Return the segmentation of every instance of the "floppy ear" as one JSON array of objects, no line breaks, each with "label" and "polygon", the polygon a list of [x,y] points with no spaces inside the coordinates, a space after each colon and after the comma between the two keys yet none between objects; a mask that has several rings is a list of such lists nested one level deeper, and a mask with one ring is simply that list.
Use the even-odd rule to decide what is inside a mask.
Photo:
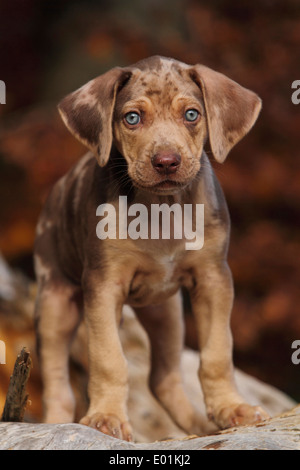
[{"label": "floppy ear", "polygon": [[108,162],[112,144],[112,118],[117,91],[131,77],[131,70],[116,67],[108,72],[90,81],[79,89],[68,95],[59,103],[58,108],[64,122],[72,134],[95,154],[97,160],[100,166],[104,166]]},{"label": "floppy ear", "polygon": [[254,124],[261,109],[261,100],[255,93],[241,86],[237,83],[224,75],[202,65],[196,65],[190,71],[190,76],[202,90],[207,117],[209,139],[212,152],[216,160],[222,164],[231,149],[236,144],[246,135]]}]

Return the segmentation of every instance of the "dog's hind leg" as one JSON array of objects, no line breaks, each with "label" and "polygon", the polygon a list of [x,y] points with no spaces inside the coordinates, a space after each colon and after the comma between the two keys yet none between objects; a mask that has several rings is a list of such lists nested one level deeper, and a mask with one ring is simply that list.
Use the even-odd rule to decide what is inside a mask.
[{"label": "dog's hind leg", "polygon": [[73,422],[74,418],[75,402],[69,379],[69,351],[72,339],[80,322],[80,311],[78,303],[78,288],[66,283],[67,284],[59,283],[40,286],[37,298],[35,317],[37,336],[37,346],[41,369],[41,373],[44,391],[43,392],[44,421],[48,423],[60,423]]},{"label": "dog's hind leg", "polygon": [[138,318],[148,334],[151,345],[151,358],[150,387],[153,394],[167,411],[177,425],[189,434],[197,434],[199,435],[210,432],[216,429],[208,421],[190,401],[186,395],[182,381],[180,366],[184,335],[183,318],[180,295],[176,294],[160,304],[138,308],[134,308]]}]

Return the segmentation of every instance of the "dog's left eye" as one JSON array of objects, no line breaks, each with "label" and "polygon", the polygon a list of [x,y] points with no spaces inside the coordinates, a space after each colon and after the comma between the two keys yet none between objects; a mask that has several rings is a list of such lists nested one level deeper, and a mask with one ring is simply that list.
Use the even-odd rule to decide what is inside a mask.
[{"label": "dog's left eye", "polygon": [[185,120],[191,122],[192,122],[196,121],[199,115],[199,112],[195,109],[188,109],[185,113]]},{"label": "dog's left eye", "polygon": [[124,117],[127,123],[132,126],[136,125],[140,123],[141,118],[139,114],[135,112],[128,112]]}]

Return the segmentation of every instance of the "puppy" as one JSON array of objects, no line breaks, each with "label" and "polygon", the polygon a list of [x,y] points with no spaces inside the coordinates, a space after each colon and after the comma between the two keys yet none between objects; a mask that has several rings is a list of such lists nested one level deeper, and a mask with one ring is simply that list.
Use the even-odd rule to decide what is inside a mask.
[{"label": "puppy", "polygon": [[[198,336],[201,359],[199,374],[208,416],[219,428],[254,422],[267,418],[267,414],[260,408],[246,404],[237,391],[233,380],[232,339],[229,323],[233,300],[232,276],[226,261],[229,238],[229,216],[223,194],[204,149],[205,144],[209,145],[213,157],[222,164],[233,146],[252,128],[261,108],[261,102],[257,95],[221,74],[202,65],[190,66],[176,60],[155,56],[124,68],[117,67],[96,78],[63,99],[59,106],[61,116],[69,130],[90,150],[54,187],[46,203],[38,224],[34,258],[39,289],[36,304],[36,324],[44,390],[45,422],[71,422],[74,418],[74,400],[69,381],[68,362],[70,345],[83,314],[87,325],[89,364],[89,409],[80,422],[112,436],[127,440],[132,440],[132,432],[127,413],[128,382],[127,367],[118,332],[124,303],[130,305],[147,332],[151,343],[151,372],[149,380],[151,390],[176,423],[188,433],[202,434],[207,432],[207,421],[189,401],[185,393],[180,372],[180,358],[183,345],[183,319],[180,291],[183,286],[189,293]],[[151,210],[158,207],[169,210],[169,225],[185,223],[184,210],[190,207],[190,226],[196,240],[205,241],[188,247],[189,236],[181,229],[181,238],[173,227],[168,231],[159,218],[155,229]],[[196,221],[199,206],[202,210],[202,224]],[[136,221],[137,207],[145,215]],[[129,227],[133,222],[136,230],[130,232]]]}]

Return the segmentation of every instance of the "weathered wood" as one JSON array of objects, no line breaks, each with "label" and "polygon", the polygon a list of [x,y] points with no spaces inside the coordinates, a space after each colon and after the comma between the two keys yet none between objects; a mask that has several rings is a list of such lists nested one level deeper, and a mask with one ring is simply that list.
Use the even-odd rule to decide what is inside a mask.
[{"label": "weathered wood", "polygon": [[23,348],[21,352],[17,357],[14,367],[13,373],[11,377],[2,416],[1,421],[6,422],[22,422],[28,398],[28,394],[26,392],[26,385],[28,381],[32,364],[30,352]]},{"label": "weathered wood", "polygon": [[290,450],[300,450],[300,405],[288,412],[259,424],[232,428],[209,436],[201,437],[191,436],[181,439],[141,444],[128,443],[103,434],[95,430],[79,424],[36,424],[14,423],[0,423],[0,450],[123,450],[158,450],[162,451],[173,450]]}]

